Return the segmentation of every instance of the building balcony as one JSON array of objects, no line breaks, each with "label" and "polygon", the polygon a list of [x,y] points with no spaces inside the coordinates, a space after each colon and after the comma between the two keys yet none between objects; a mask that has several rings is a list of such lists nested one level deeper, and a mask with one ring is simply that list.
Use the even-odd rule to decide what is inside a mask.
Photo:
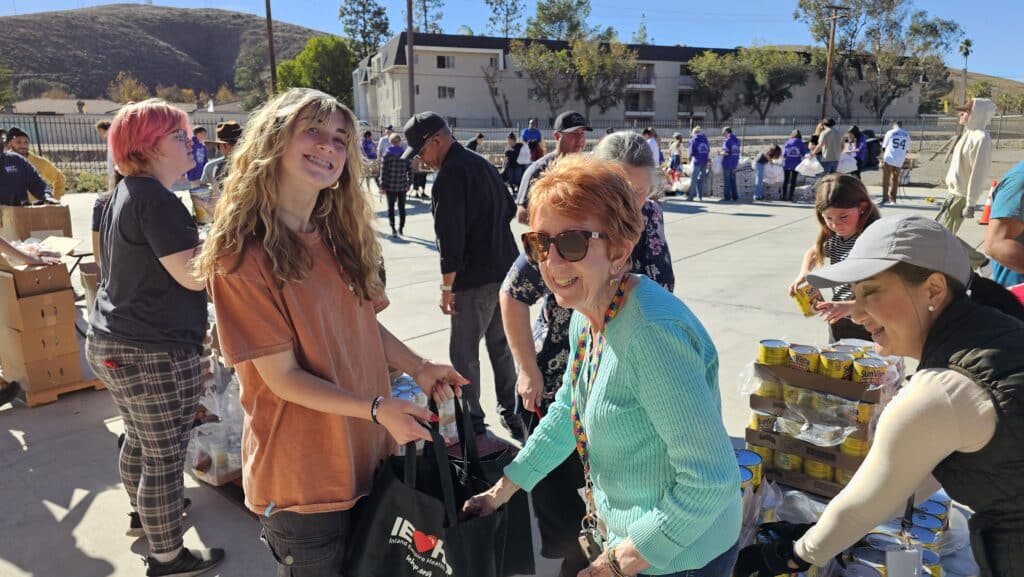
[{"label": "building balcony", "polygon": [[655,113],[653,108],[647,107],[642,107],[638,109],[627,109],[625,112],[625,118],[648,118],[653,117]]},{"label": "building balcony", "polygon": [[678,82],[679,84],[678,89],[681,91],[692,91],[696,90],[697,86],[697,81],[691,76],[680,76]]}]

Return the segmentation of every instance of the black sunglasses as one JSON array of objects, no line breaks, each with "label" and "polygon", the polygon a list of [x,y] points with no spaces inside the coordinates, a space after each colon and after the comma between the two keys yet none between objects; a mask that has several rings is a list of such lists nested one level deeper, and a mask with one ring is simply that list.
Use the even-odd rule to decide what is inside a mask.
[{"label": "black sunglasses", "polygon": [[609,239],[608,235],[603,233],[579,230],[568,230],[552,237],[546,233],[536,232],[523,233],[521,237],[527,259],[533,263],[539,263],[544,261],[549,257],[551,245],[555,246],[562,258],[570,262],[578,262],[586,257],[590,239]]}]

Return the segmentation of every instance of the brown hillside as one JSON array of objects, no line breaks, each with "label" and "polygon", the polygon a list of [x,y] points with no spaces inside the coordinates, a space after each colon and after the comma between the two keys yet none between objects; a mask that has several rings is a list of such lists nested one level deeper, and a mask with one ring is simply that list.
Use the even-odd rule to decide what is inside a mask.
[{"label": "brown hillside", "polygon": [[[123,4],[81,9],[5,17],[0,17],[0,58],[16,73],[15,80],[36,76],[64,83],[79,97],[93,98],[103,96],[110,82],[119,71],[128,71],[152,89],[158,84],[214,91],[221,85],[233,83],[235,62],[243,51],[253,44],[265,42],[265,20],[259,16],[215,9],[185,9]],[[274,29],[278,61],[295,56],[310,38],[324,33],[291,24],[275,22]]]}]

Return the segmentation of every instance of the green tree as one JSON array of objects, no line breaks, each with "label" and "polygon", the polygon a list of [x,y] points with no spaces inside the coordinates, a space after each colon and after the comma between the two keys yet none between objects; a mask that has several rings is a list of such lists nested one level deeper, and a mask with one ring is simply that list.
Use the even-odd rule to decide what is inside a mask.
[{"label": "green tree", "polygon": [[241,52],[236,62],[234,84],[241,97],[241,107],[246,110],[251,110],[259,106],[267,100],[270,90],[268,61],[265,47],[261,44],[253,44]]},{"label": "green tree", "polygon": [[938,112],[941,108],[942,98],[955,87],[944,61],[945,55],[951,51],[959,38],[963,36],[963,30],[956,21],[939,18],[931,18],[925,11],[916,11],[912,16],[908,34],[909,53],[915,60],[914,64],[919,72],[920,89],[919,112]]},{"label": "green tree", "polygon": [[4,110],[13,104],[15,96],[13,81],[13,74],[12,70],[8,68],[0,60],[0,110]]},{"label": "green tree", "polygon": [[321,36],[311,38],[301,52],[292,60],[285,61],[279,64],[277,69],[279,86],[282,90],[294,87],[304,87],[317,89],[334,96],[343,102],[352,103],[352,74],[356,64],[355,55],[346,40],[336,36]]},{"label": "green tree", "polygon": [[639,25],[636,31],[633,33],[630,41],[632,44],[647,45],[651,43],[648,32],[647,26],[646,15],[642,13],[641,16]]},{"label": "green tree", "polygon": [[743,100],[745,105],[756,111],[762,121],[767,117],[771,107],[792,97],[791,87],[805,85],[807,78],[807,64],[802,56],[794,52],[765,48],[740,48],[738,57],[739,67],[745,71]]},{"label": "green tree", "polygon": [[995,101],[998,109],[1004,114],[1011,114],[1016,110],[1017,100],[1016,96],[1004,92],[996,96]]},{"label": "green tree", "polygon": [[443,15],[444,0],[413,0],[413,21],[414,29],[419,32],[441,34],[442,30],[440,25]]},{"label": "green tree", "polygon": [[532,86],[533,97],[547,104],[552,119],[556,116],[564,103],[568,100],[575,82],[575,72],[569,50],[552,50],[541,43],[516,40],[510,44],[510,54],[515,66],[529,76]]},{"label": "green tree", "polygon": [[958,47],[958,51],[963,59],[963,63],[961,85],[962,91],[961,100],[965,102],[968,82],[968,58],[973,52],[973,41],[969,38],[964,38]]},{"label": "green tree", "polygon": [[[830,104],[841,116],[849,117],[853,116],[852,110],[856,97],[854,85],[858,78],[858,71],[862,69],[864,59],[858,56],[862,34],[868,23],[868,11],[873,0],[847,0],[844,4],[847,8],[837,21],[832,63],[832,83],[829,96]],[[831,22],[831,11],[828,7],[829,3],[816,0],[799,0],[793,17],[807,25],[812,36],[820,46],[827,46]],[[826,52],[824,48],[813,48],[811,52],[812,69],[816,69],[820,77],[824,77],[827,64]]]},{"label": "green tree", "polygon": [[238,100],[238,97],[227,84],[222,84],[218,89],[214,97],[215,103],[220,104],[235,102]]},{"label": "green tree", "polygon": [[992,98],[994,91],[993,85],[989,81],[984,80],[972,83],[968,86],[967,93],[967,99],[976,98]]},{"label": "green tree", "polygon": [[16,94],[19,100],[37,98],[50,91],[56,89],[60,89],[69,94],[70,90],[67,85],[37,77],[22,79],[17,84]]},{"label": "green tree", "polygon": [[739,61],[738,56],[732,53],[721,54],[709,50],[691,59],[688,64],[690,73],[697,81],[697,93],[704,101],[708,102],[712,112],[713,120],[717,121],[729,119],[740,104],[736,88],[738,83],[742,81],[745,75],[745,70]]},{"label": "green tree", "polygon": [[560,40],[569,42],[587,35],[589,31],[587,23],[591,10],[590,0],[538,0],[535,17],[527,19],[526,36],[532,39],[539,39]]},{"label": "green tree", "polygon": [[132,75],[126,71],[122,71],[117,74],[115,78],[108,86],[108,96],[114,101],[120,103],[137,102],[148,99],[150,95],[149,89]]},{"label": "green tree", "polygon": [[521,24],[522,14],[525,9],[525,3],[521,0],[484,0],[491,10],[491,15],[488,21],[488,29],[490,32],[506,38],[512,38],[518,36],[522,28]]},{"label": "green tree", "polygon": [[636,71],[636,52],[616,40],[605,42],[596,37],[585,38],[573,41],[571,48],[572,63],[576,77],[576,95],[584,104],[585,116],[590,117],[592,107],[597,106],[602,114],[623,100],[626,86]]},{"label": "green tree", "polygon": [[339,18],[342,24],[343,30],[348,36],[360,60],[374,53],[391,35],[390,24],[385,8],[374,0],[342,0],[339,10]]}]

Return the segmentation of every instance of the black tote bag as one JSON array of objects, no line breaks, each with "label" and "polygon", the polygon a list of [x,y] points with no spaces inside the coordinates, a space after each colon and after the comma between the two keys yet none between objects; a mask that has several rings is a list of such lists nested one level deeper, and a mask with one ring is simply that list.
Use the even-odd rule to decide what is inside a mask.
[{"label": "black tote bag", "polygon": [[499,569],[495,545],[507,531],[507,508],[503,507],[491,515],[460,520],[458,514],[466,499],[489,488],[487,481],[468,472],[477,466],[459,467],[450,461],[435,423],[430,429],[434,444],[425,447],[423,456],[417,458],[414,444],[407,445],[405,457],[390,457],[382,466],[369,497],[360,505],[345,574],[354,577],[503,577]]}]

